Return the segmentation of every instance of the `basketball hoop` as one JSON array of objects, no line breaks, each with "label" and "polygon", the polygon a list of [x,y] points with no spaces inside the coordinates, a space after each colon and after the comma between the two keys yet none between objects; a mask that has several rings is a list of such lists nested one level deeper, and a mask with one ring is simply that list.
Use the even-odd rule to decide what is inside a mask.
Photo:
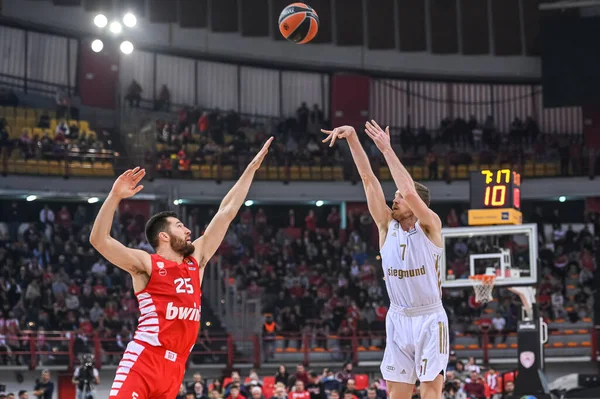
[{"label": "basketball hoop", "polygon": [[487,303],[493,300],[492,292],[495,284],[496,276],[488,274],[480,274],[476,275],[469,276],[469,279],[473,280],[473,286],[475,293],[475,301],[479,303]]}]

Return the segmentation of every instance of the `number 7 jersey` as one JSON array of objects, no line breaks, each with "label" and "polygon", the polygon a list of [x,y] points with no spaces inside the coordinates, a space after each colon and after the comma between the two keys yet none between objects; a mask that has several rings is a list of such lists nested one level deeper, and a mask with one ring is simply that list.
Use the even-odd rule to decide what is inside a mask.
[{"label": "number 7 jersey", "polygon": [[197,261],[191,257],[187,257],[179,264],[165,259],[155,254],[150,256],[152,261],[152,272],[146,288],[136,294],[139,305],[140,316],[138,320],[138,325],[133,340],[156,347],[161,347],[186,358],[192,350],[197,338],[200,326],[201,310],[201,292],[199,267]]},{"label": "number 7 jersey", "polygon": [[382,259],[382,264],[386,286],[391,304],[404,308],[410,308],[430,305],[441,302],[441,283],[439,265],[442,249],[433,244],[417,221],[413,229],[407,232],[402,229],[397,221],[393,220],[389,224],[385,242],[380,251]]}]

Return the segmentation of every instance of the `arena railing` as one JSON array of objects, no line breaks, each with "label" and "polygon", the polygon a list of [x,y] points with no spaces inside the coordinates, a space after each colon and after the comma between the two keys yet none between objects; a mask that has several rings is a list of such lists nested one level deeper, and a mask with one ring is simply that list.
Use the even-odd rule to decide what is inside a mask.
[{"label": "arena railing", "polygon": [[[189,358],[190,366],[213,365],[226,366],[228,370],[243,364],[259,367],[265,364],[323,364],[350,361],[356,365],[374,366],[380,362],[385,343],[385,331],[372,331],[364,333],[348,333],[343,336],[293,332],[280,333],[276,336],[261,336],[256,334],[236,339],[230,334],[204,337],[200,336]],[[87,353],[95,355],[96,368],[114,367],[118,364],[129,339],[121,341],[114,337],[103,337],[96,333],[87,335],[71,331],[49,331],[39,334],[35,331],[23,331],[18,335],[8,334],[0,337],[0,366],[26,366],[31,369],[50,366],[72,369],[80,363],[80,355]],[[516,356],[516,344],[491,344],[490,338],[504,335],[485,333],[472,335],[480,342],[464,347],[450,343],[449,350],[454,350],[459,359],[474,357],[482,360],[484,365],[499,363],[510,363]],[[554,344],[546,344],[546,359],[554,357],[562,362],[590,361],[600,363],[600,354],[598,350],[598,330],[594,328],[589,333],[590,345],[570,344],[569,338],[575,334],[556,332],[552,335],[562,337]]]},{"label": "arena railing", "polygon": [[[595,155],[591,149],[589,154],[585,152],[580,158],[570,159],[564,167],[558,158],[525,154],[519,162],[491,163],[475,158],[469,163],[451,163],[451,155],[439,155],[434,166],[427,165],[422,156],[406,155],[402,160],[412,176],[419,180],[440,180],[449,181],[469,179],[470,172],[488,168],[495,169],[509,168],[519,172],[525,178],[548,178],[564,176],[591,176],[595,174]],[[220,181],[238,179],[251,157],[250,153],[241,157],[237,154],[226,154],[204,155],[200,158],[196,157],[197,144],[185,144],[183,148],[187,149],[190,166],[182,169],[178,159],[170,159],[170,154],[178,153],[181,147],[159,146],[161,153],[169,154],[168,158],[161,161],[159,156],[146,164],[146,169],[158,177]],[[343,180],[360,181],[355,167],[348,167],[344,161],[340,165],[334,164],[327,158],[315,157],[308,162],[286,155],[281,165],[266,165],[257,172],[256,180],[294,181],[336,181]],[[380,181],[392,181],[391,174],[385,162],[375,157],[372,161],[374,172]]]}]

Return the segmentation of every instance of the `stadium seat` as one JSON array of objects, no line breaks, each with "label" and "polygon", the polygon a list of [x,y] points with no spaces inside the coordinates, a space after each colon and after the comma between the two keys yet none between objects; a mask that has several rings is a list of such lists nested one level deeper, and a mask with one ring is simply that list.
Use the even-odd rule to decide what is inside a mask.
[{"label": "stadium seat", "polygon": [[545,176],[545,164],[541,163],[536,163],[534,169],[534,175],[537,177],[541,177]]},{"label": "stadium seat", "polygon": [[100,168],[102,175],[102,176],[109,177],[115,176],[114,175],[114,168],[112,163],[108,162],[103,162],[99,164],[95,164]]},{"label": "stadium seat", "polygon": [[27,174],[38,174],[38,161],[33,159],[30,159],[26,161],[24,171]]},{"label": "stadium seat", "polygon": [[273,376],[265,376],[263,379],[263,385],[267,385],[274,386],[275,384],[275,377]]},{"label": "stadium seat", "polygon": [[466,165],[458,165],[457,170],[457,178],[460,179],[466,179],[468,176],[468,171]]},{"label": "stadium seat", "polygon": [[334,180],[339,181],[343,180],[344,179],[342,167],[340,166],[334,166],[333,169]]},{"label": "stadium seat", "polygon": [[267,170],[267,179],[270,180],[277,180],[278,178],[278,167],[274,166],[269,166]]},{"label": "stadium seat", "polygon": [[311,180],[311,171],[309,166],[300,166],[300,179],[303,180]]},{"label": "stadium seat", "polygon": [[81,162],[79,161],[73,161],[69,163],[69,165],[70,175],[75,176],[81,176],[82,174],[83,166]]},{"label": "stadium seat", "polygon": [[285,180],[289,179],[289,168],[288,168],[284,166],[281,166],[277,167],[277,173],[276,175],[279,180]]},{"label": "stadium seat", "polygon": [[64,167],[58,162],[60,161],[51,160],[53,161],[49,161],[48,169],[48,173],[51,175],[63,175],[64,173]]},{"label": "stadium seat", "polygon": [[190,168],[192,175],[193,178],[196,179],[200,179],[200,165],[194,164],[192,164]]},{"label": "stadium seat", "polygon": [[26,165],[26,161],[23,159],[17,159],[13,161],[14,169],[14,173],[17,173],[21,174],[25,173]]},{"label": "stadium seat", "polygon": [[457,179],[457,170],[456,166],[452,165],[450,167],[449,165],[450,178],[453,180]]},{"label": "stadium seat", "polygon": [[328,181],[334,180],[333,179],[333,168],[328,166],[326,166],[322,168],[322,179]]},{"label": "stadium seat", "polygon": [[49,173],[49,161],[45,160],[38,160],[38,169],[37,173],[43,175],[48,175]]},{"label": "stadium seat", "polygon": [[267,168],[263,167],[262,167],[256,171],[255,178],[257,180],[266,180],[267,176]]},{"label": "stadium seat", "polygon": [[391,174],[388,167],[387,166],[383,166],[379,168],[379,178],[381,181],[390,180],[391,178]]},{"label": "stadium seat", "polygon": [[299,180],[300,178],[300,170],[299,166],[295,165],[289,167],[289,173],[290,174],[289,179],[293,181],[295,180]]},{"label": "stadium seat", "polygon": [[413,166],[412,171],[412,177],[416,180],[420,180],[424,179],[424,171],[423,167],[419,166]]},{"label": "stadium seat", "polygon": [[222,180],[233,180],[234,176],[233,166],[231,165],[225,165],[222,170]]},{"label": "stadium seat", "polygon": [[322,178],[322,174],[321,167],[319,166],[311,166],[310,169],[311,180],[321,180]]},{"label": "stadium seat", "polygon": [[369,386],[369,376],[366,374],[356,374],[355,377],[355,382],[356,390],[362,390],[360,391],[367,389]]},{"label": "stadium seat", "polygon": [[90,130],[89,126],[89,122],[84,120],[80,120],[79,123],[79,128],[81,132],[87,132]]},{"label": "stadium seat", "polygon": [[545,166],[545,176],[548,177],[557,176],[558,174],[558,168],[556,163],[546,163]]}]

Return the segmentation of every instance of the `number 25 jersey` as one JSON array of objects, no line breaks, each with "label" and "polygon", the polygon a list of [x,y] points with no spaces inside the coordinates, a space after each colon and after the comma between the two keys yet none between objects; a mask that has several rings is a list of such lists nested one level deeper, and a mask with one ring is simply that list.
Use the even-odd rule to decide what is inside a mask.
[{"label": "number 25 jersey", "polygon": [[138,320],[138,325],[133,340],[157,347],[162,347],[187,358],[196,341],[200,327],[201,307],[201,292],[199,267],[197,261],[191,257],[186,257],[181,264],[165,259],[154,253],[151,257],[152,263],[152,272],[146,288],[136,294],[139,305],[140,316]]}]

